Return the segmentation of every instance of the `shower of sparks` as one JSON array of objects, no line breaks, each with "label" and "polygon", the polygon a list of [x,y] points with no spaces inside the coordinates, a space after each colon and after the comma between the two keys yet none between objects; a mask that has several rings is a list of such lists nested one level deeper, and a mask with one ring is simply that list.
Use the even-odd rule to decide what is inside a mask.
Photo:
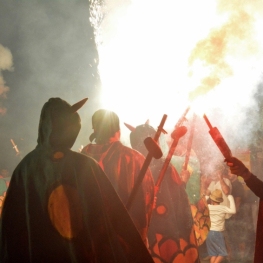
[{"label": "shower of sparks", "polygon": [[[127,1],[109,1],[105,0],[103,11],[105,15],[100,27],[100,33],[101,43],[98,47],[100,59],[99,69],[103,90],[101,100],[103,107],[112,109],[117,112],[122,120],[129,123],[142,123],[149,119],[152,124],[156,125],[163,114],[168,114],[167,124],[169,129],[175,124],[180,115],[189,104],[198,113],[208,112],[214,108],[221,108],[222,114],[226,114],[229,121],[249,106],[253,105],[253,94],[262,76],[263,55],[261,47],[263,39],[262,24],[263,2],[258,0],[229,1],[223,0],[214,1],[208,0],[201,0],[197,2],[192,0],[182,1],[176,5],[173,0],[157,1],[153,0]],[[229,123],[226,119],[225,124]]]}]

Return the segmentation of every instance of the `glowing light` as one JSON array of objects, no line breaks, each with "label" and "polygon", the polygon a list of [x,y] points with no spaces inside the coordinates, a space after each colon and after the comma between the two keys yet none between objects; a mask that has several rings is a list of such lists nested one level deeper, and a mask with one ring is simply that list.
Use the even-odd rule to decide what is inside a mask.
[{"label": "glowing light", "polygon": [[103,91],[101,101],[104,106],[117,112],[122,120],[135,125],[143,123],[148,119],[157,126],[163,114],[169,115],[165,126],[173,127],[185,108],[191,103],[197,112],[207,112],[218,106],[222,110],[222,114],[227,113],[228,118],[233,118],[240,113],[240,108],[251,105],[253,92],[261,76],[260,69],[263,63],[262,44],[262,18],[263,4],[259,1],[243,1],[233,2],[223,0],[217,1],[205,0],[195,1],[191,0],[183,1],[179,4],[172,0],[157,1],[151,0],[130,1],[129,6],[113,0],[105,2],[105,18],[101,26],[101,35],[102,43],[98,47],[100,58],[99,69],[103,87]]}]

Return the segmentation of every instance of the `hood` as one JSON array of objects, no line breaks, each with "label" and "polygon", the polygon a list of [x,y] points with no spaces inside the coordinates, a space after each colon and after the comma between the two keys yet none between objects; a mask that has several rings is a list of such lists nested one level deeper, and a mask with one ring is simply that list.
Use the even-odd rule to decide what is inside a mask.
[{"label": "hood", "polygon": [[140,152],[145,156],[147,156],[148,152],[148,151],[145,146],[144,141],[147,137],[151,137],[153,138],[156,132],[154,128],[151,126],[147,124],[143,124],[136,127],[130,134],[130,141],[132,148]]},{"label": "hood", "polygon": [[110,138],[114,136],[114,134],[120,130],[119,119],[118,115],[114,112],[109,110],[103,109],[99,109],[93,114],[92,119],[92,126],[94,130],[94,131],[90,136],[89,138],[91,142],[95,139],[96,144],[101,144],[108,143]]},{"label": "hood", "polygon": [[[71,148],[75,142],[81,127],[81,122],[79,114],[76,111],[78,108],[74,107],[77,103],[72,106],[67,102],[60,98],[50,98],[44,105],[41,112],[38,133],[38,137],[37,144],[43,146],[50,147],[54,149],[61,148]],[[80,101],[82,103],[79,108],[86,102],[87,99]]]}]

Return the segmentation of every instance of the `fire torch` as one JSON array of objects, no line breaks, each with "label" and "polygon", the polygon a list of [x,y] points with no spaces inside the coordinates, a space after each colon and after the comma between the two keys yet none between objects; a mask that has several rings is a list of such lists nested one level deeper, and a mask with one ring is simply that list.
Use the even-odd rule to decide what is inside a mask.
[{"label": "fire torch", "polygon": [[[160,188],[160,186],[164,178],[165,174],[170,162],[175,150],[178,143],[181,137],[182,137],[186,134],[187,130],[188,129],[184,126],[182,126],[183,122],[187,119],[185,117],[188,112],[190,108],[189,106],[184,112],[180,119],[178,121],[175,126],[175,128],[171,135],[173,141],[171,145],[168,153],[165,160],[161,170],[155,184],[155,194],[156,196]],[[177,172],[178,177],[179,179],[179,176]]]},{"label": "fire torch", "polygon": [[155,138],[147,137],[144,141],[145,147],[147,148],[148,152],[148,153],[142,166],[139,174],[127,202],[126,205],[128,211],[131,207],[134,199],[141,184],[149,166],[153,157],[156,159],[158,159],[162,157],[162,152],[160,148],[157,143],[160,136],[162,132],[166,133],[163,127],[165,123],[167,118],[167,114],[164,114],[156,133],[154,137]]},{"label": "fire torch", "polygon": [[230,149],[225,141],[223,137],[217,128],[218,127],[212,127],[212,126],[206,115],[204,113],[204,116],[203,116],[210,130],[209,129],[209,133],[219,149],[224,157],[227,159],[233,156]]}]

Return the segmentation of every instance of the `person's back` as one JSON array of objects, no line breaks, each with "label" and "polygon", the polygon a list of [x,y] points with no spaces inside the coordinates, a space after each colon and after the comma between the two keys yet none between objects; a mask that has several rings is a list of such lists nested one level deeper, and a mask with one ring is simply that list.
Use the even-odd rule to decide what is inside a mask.
[{"label": "person's back", "polygon": [[[89,138],[91,142],[95,139],[96,144],[88,144],[82,149],[82,153],[92,157],[97,160],[110,180],[113,186],[120,197],[124,205],[126,205],[139,174],[145,160],[144,156],[137,151],[130,148],[124,145],[120,142],[120,129],[118,116],[113,112],[101,109],[101,110],[96,111],[92,117],[92,123],[94,131]],[[152,211],[154,191],[154,184],[151,172],[148,169],[141,184],[130,208],[129,213],[143,240],[147,245],[147,235],[151,213]]]},{"label": "person's back", "polygon": [[208,204],[211,221],[211,225],[210,230],[220,231],[224,231],[225,229],[225,219],[229,217],[227,216],[229,211],[227,206],[223,205],[214,206],[209,204],[209,206]]},{"label": "person's back", "polygon": [[221,204],[223,201],[223,195],[221,190],[215,189],[210,195],[205,198],[210,199],[211,204],[208,204],[209,212],[211,221],[211,225],[206,242],[207,248],[208,253],[210,257],[210,262],[221,262],[228,254],[225,242],[224,234],[225,228],[225,220],[229,218],[236,213],[236,209],[233,197],[232,195],[228,195],[227,197],[229,201],[230,207]]},{"label": "person's back", "polygon": [[[195,236],[193,229],[193,220],[189,202],[184,183],[181,180],[174,167],[170,164],[169,164],[159,190],[156,194],[156,203],[152,215],[148,235],[150,252],[156,262],[175,262],[183,257],[185,262],[192,263],[196,262],[198,259],[198,251]],[[154,137],[156,131],[150,125],[146,124],[140,125],[135,128],[126,124],[127,127],[131,130],[130,137],[130,142],[132,147],[146,156],[147,156],[148,152],[143,142],[148,137]],[[164,164],[166,158],[155,159],[153,158],[150,164],[150,168],[152,172],[155,182],[157,181]],[[184,243],[184,246],[177,246],[181,243]]]},{"label": "person's back", "polygon": [[66,263],[71,262],[131,262],[153,262],[127,212],[102,169],[95,160],[76,152],[70,150],[75,141],[80,129],[80,119],[76,111],[82,103],[71,106],[66,102],[58,98],[52,98],[44,105],[41,114],[37,147],[24,158],[14,170],[3,208],[0,227],[0,262],[34,262]]}]

